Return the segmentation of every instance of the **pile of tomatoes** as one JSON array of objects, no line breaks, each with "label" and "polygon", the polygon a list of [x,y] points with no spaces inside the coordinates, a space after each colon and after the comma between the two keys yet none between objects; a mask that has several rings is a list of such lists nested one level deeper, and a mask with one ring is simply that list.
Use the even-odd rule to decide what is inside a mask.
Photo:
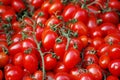
[{"label": "pile of tomatoes", "polygon": [[0,0],[0,80],[119,80],[120,78],[120,0]]}]

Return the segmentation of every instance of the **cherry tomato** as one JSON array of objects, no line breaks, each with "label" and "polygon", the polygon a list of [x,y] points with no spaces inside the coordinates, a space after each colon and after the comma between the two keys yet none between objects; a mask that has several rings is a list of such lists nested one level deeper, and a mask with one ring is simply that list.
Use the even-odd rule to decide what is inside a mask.
[{"label": "cherry tomato", "polygon": [[109,63],[108,68],[111,74],[113,74],[115,76],[120,76],[120,59],[116,59],[114,60],[113,60]]},{"label": "cherry tomato", "polygon": [[[81,61],[80,54],[78,50],[73,48],[71,48],[67,50],[64,55],[63,62],[68,69],[72,69],[74,67]],[[72,64],[72,65],[71,66],[71,64]]]}]

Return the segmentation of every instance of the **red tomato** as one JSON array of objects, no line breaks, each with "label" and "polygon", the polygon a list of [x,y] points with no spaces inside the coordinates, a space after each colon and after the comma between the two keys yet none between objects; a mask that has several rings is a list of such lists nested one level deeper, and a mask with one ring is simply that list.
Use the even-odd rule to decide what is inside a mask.
[{"label": "red tomato", "polygon": [[81,73],[79,76],[79,80],[95,80],[94,76],[90,73]]},{"label": "red tomato", "polygon": [[88,17],[88,15],[87,10],[79,8],[74,11],[76,12],[73,12],[73,19],[78,19],[76,20],[80,21],[84,23],[87,23]]},{"label": "red tomato", "polygon": [[53,54],[48,54],[50,53],[47,54],[44,56],[45,68],[48,72],[48,70],[53,70],[57,64],[57,59],[56,58],[51,55]]},{"label": "red tomato", "polygon": [[38,70],[33,74],[33,78],[37,80],[42,80],[42,76],[43,78],[42,73],[43,75],[42,71]]},{"label": "red tomato", "polygon": [[2,68],[6,65],[7,65],[9,60],[9,56],[4,52],[0,52],[0,68]]},{"label": "red tomato", "polygon": [[73,80],[69,74],[65,72],[59,72],[61,73],[57,73],[55,76],[55,80]]},{"label": "red tomato", "polygon": [[47,50],[49,50],[53,49],[55,42],[56,39],[58,35],[57,34],[57,33],[49,29],[45,30],[44,30],[42,34],[42,43],[43,47]]},{"label": "red tomato", "polygon": [[[37,71],[38,67],[38,59],[36,55],[34,54],[36,53],[26,53],[25,55],[24,53],[23,61],[23,65],[25,69],[31,73],[35,73],[33,72]],[[33,65],[30,64],[33,63]]]},{"label": "red tomato", "polygon": [[5,75],[5,79],[7,80],[11,79],[9,80],[22,80],[23,70],[18,66],[12,66],[14,67],[10,67],[12,68],[6,72]]},{"label": "red tomato", "polygon": [[48,11],[50,15],[60,14],[62,12],[63,6],[61,2],[60,1],[56,1],[52,3],[49,8]]},{"label": "red tomato", "polygon": [[119,80],[119,78],[115,76],[111,75],[109,76],[108,76],[106,80]]},{"label": "red tomato", "polygon": [[59,40],[55,42],[54,47],[54,51],[57,56],[59,56],[61,61],[63,60],[64,52],[65,54],[66,42],[66,38],[62,37],[62,40],[61,38],[59,43]]},{"label": "red tomato", "polygon": [[94,76],[95,80],[102,80],[103,74],[102,76],[102,71],[100,66],[96,64],[92,64],[88,66],[87,65],[87,70]]},{"label": "red tomato", "polygon": [[88,31],[88,28],[87,27],[83,22],[79,21],[75,23],[70,26],[71,30],[73,30],[73,31],[78,33],[79,36],[83,35],[87,35]]},{"label": "red tomato", "polygon": [[109,56],[107,54],[105,55],[100,56],[99,60],[99,64],[103,69],[107,69],[108,68],[108,64],[109,64],[111,60]]},{"label": "red tomato", "polygon": [[64,63],[62,62],[58,62],[55,68],[54,69],[55,74],[56,73],[61,72],[68,72],[68,70]]},{"label": "red tomato", "polygon": [[24,54],[20,52],[21,53],[16,53],[18,54],[14,55],[13,60],[14,65],[18,66],[23,67],[23,62]]},{"label": "red tomato", "polygon": [[115,76],[120,76],[120,59],[117,59],[113,60],[109,63],[108,68],[111,74]]},{"label": "red tomato", "polygon": [[68,4],[64,9],[62,14],[64,21],[68,21],[72,19],[74,17],[72,16],[70,15],[74,15],[72,14],[76,11],[77,7],[76,6],[72,4]]},{"label": "red tomato", "polygon": [[14,8],[16,12],[19,12],[25,9],[25,5],[23,1],[19,0],[12,0],[11,4],[13,8]]},{"label": "red tomato", "polygon": [[101,15],[101,18],[104,24],[104,22],[109,22],[115,24],[115,25],[119,23],[119,15],[115,12],[105,12],[105,13]]},{"label": "red tomato", "polygon": [[31,0],[31,5],[36,8],[40,8],[42,4],[44,1],[45,0]]},{"label": "red tomato", "polygon": [[[73,48],[71,48],[67,50],[64,55],[63,62],[68,69],[72,69],[74,67],[81,61],[80,54],[78,50]],[[72,64],[72,65],[71,66],[71,64]]]}]

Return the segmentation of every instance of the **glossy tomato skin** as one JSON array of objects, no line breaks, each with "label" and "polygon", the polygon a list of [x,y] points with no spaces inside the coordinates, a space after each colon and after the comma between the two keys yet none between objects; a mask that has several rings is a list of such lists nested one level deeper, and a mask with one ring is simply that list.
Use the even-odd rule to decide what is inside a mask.
[{"label": "glossy tomato skin", "polygon": [[[80,54],[78,50],[73,48],[71,48],[67,50],[64,55],[63,62],[68,69],[72,69],[74,66],[75,68],[75,64],[76,65],[81,61]],[[71,66],[71,64],[72,64],[72,65]]]},{"label": "glossy tomato skin", "polygon": [[61,72],[68,72],[68,70],[64,63],[62,62],[57,62],[57,64],[55,68],[54,69],[55,74],[56,73]]},{"label": "glossy tomato skin", "polygon": [[37,70],[33,75],[33,78],[37,80],[42,80],[42,79],[43,75],[42,77],[43,74],[41,70]]},{"label": "glossy tomato skin", "polygon": [[6,65],[8,64],[9,60],[9,56],[4,52],[0,52],[0,68],[2,68]]},{"label": "glossy tomato skin", "polygon": [[94,76],[90,73],[81,73],[79,76],[79,80],[95,80]]},{"label": "glossy tomato skin", "polygon": [[15,55],[14,54],[13,60],[13,64],[17,66],[23,67],[23,60],[24,54],[20,52],[18,53]]},{"label": "glossy tomato skin", "polygon": [[119,17],[117,13],[115,12],[105,12],[105,13],[101,15],[101,18],[103,22],[109,22],[114,24],[118,24],[119,22]]},{"label": "glossy tomato skin", "polygon": [[87,23],[88,18],[88,14],[86,10],[81,8],[78,8],[78,10],[77,8],[73,14],[73,19],[75,19],[84,23]]},{"label": "glossy tomato skin", "polygon": [[79,21],[75,23],[70,26],[70,28],[73,32],[74,31],[78,33],[78,36],[85,35],[87,35],[88,31],[88,28],[87,27],[83,22]]},{"label": "glossy tomato skin", "polygon": [[119,78],[115,76],[111,75],[109,76],[108,76],[106,80],[119,80]]},{"label": "glossy tomato skin", "polygon": [[103,74],[102,76],[102,71],[100,66],[96,64],[92,64],[88,66],[87,65],[87,70],[94,76],[95,80],[102,80]]},{"label": "glossy tomato skin", "polygon": [[8,47],[9,53],[10,55],[14,55],[18,53],[19,52],[21,52],[22,48],[21,42],[17,42],[12,44]]},{"label": "glossy tomato skin", "polygon": [[111,60],[109,56],[106,54],[101,56],[100,55],[99,61],[99,65],[102,67],[100,68],[107,69],[109,64]]},{"label": "glossy tomato skin", "polygon": [[61,73],[57,73],[55,76],[55,80],[73,80],[69,74],[65,72],[59,72]]},{"label": "glossy tomato skin", "polygon": [[31,5],[36,8],[36,9],[41,7],[41,6],[44,1],[45,0],[31,0]]},{"label": "glossy tomato skin", "polygon": [[56,39],[58,35],[57,34],[57,33],[49,29],[48,30],[44,30],[44,32],[42,34],[42,43],[43,47],[47,50],[53,49],[55,42]]},{"label": "glossy tomato skin", "polygon": [[47,71],[52,70],[54,69],[57,64],[57,59],[52,56],[52,54],[47,54],[44,56],[45,68]]},{"label": "glossy tomato skin", "polygon": [[52,3],[49,8],[48,11],[50,15],[60,14],[62,12],[63,6],[61,2],[60,1],[56,1]]},{"label": "glossy tomato skin", "polygon": [[56,55],[59,56],[61,61],[62,61],[64,56],[66,45],[66,40],[67,42],[66,38],[63,37],[63,39],[60,39],[63,41],[59,42],[56,41],[54,45],[54,49],[53,49]]},{"label": "glossy tomato skin", "polygon": [[73,18],[72,17],[71,15],[73,15],[73,14],[76,10],[77,7],[72,4],[68,4],[64,9],[62,14],[64,21],[68,21]]},{"label": "glossy tomato skin", "polygon": [[114,45],[110,46],[108,56],[111,57],[109,58],[113,60],[116,59],[120,59],[120,53],[119,55],[120,49],[120,45],[116,44],[112,44]]},{"label": "glossy tomato skin", "polygon": [[12,0],[12,3],[11,1],[12,7],[16,10],[14,11],[19,12],[25,9],[25,5],[23,1],[19,0]]},{"label": "glossy tomato skin", "polygon": [[115,76],[120,76],[120,59],[117,59],[113,60],[109,63],[108,68],[111,74]]},{"label": "glossy tomato skin", "polygon": [[13,66],[12,68],[5,73],[5,79],[8,80],[22,80],[22,74],[23,70],[18,66]]},{"label": "glossy tomato skin", "polygon": [[[28,72],[33,73],[36,71],[37,71],[38,67],[38,59],[36,55],[34,54],[36,53],[26,53],[25,55],[24,53],[23,62],[23,66]],[[33,63],[33,65],[30,64]]]}]

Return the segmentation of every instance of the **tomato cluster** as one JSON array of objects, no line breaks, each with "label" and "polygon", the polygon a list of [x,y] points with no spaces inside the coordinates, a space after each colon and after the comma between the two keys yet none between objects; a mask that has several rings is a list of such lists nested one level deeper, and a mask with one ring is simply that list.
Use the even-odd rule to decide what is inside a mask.
[{"label": "tomato cluster", "polygon": [[0,0],[0,80],[119,80],[120,78],[120,15],[120,0]]}]

